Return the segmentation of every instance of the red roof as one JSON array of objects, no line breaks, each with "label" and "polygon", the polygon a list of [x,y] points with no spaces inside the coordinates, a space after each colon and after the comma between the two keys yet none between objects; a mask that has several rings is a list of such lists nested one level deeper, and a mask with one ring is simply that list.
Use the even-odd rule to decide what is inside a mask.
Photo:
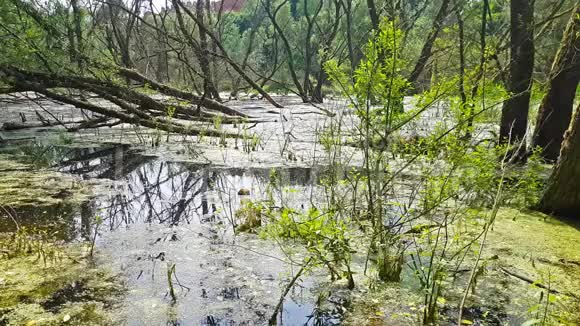
[{"label": "red roof", "polygon": [[223,12],[238,12],[242,9],[244,5],[246,0],[217,0],[219,1],[214,1],[212,2],[212,6],[214,11],[219,11],[221,7],[222,8]]}]

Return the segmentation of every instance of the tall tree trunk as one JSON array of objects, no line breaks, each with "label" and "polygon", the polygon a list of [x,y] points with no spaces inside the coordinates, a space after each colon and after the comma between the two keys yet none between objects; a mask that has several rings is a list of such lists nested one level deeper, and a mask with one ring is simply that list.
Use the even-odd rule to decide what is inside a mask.
[{"label": "tall tree trunk", "polygon": [[378,31],[379,29],[379,18],[375,2],[374,0],[367,0],[367,6],[369,13],[369,14],[371,21],[371,25],[373,29],[373,30]]},{"label": "tall tree trunk", "polygon": [[278,108],[282,108],[282,106],[278,103],[260,86],[251,78],[246,74],[236,62],[231,59],[226,50],[219,40],[204,24],[199,21],[187,7],[183,4],[181,0],[171,0],[175,3],[175,7],[180,6],[184,11],[197,25],[201,30],[209,36],[216,45],[221,53],[222,59],[228,63],[247,83],[273,105]]},{"label": "tall tree trunk", "polygon": [[276,18],[278,13],[283,6],[288,0],[283,1],[272,11],[271,4],[271,0],[266,0],[264,6],[267,14],[277,34],[281,38],[287,57],[288,68],[293,82],[297,90],[298,94],[304,102],[307,102],[308,100],[306,92],[300,83],[297,76],[296,71],[294,64],[293,53],[289,42],[284,33],[284,31],[278,23]]},{"label": "tall tree trunk", "polygon": [[[250,55],[254,49],[254,43],[257,32],[263,18],[263,16],[258,14],[260,6],[258,2],[253,13],[253,19],[252,24],[250,28],[250,33],[248,37],[247,45],[241,67],[242,70],[245,70],[249,59]],[[239,75],[234,81],[232,87],[232,91],[230,95],[232,97],[237,97],[238,92],[240,88],[240,84],[241,78]]]},{"label": "tall tree trunk", "polygon": [[[466,109],[467,103],[467,96],[465,90],[465,71],[466,67],[465,58],[465,46],[464,27],[464,23],[461,11],[462,8],[456,4],[455,9],[455,13],[458,24],[459,50],[459,78],[458,87],[461,101],[461,105],[462,109]],[[469,133],[469,130],[466,132]]]},{"label": "tall tree trunk", "polygon": [[[130,41],[132,30],[133,15],[139,14],[131,9],[117,7],[111,3],[107,3],[108,9],[109,21],[106,28],[108,29],[107,33],[112,36],[110,39],[115,41],[110,43],[110,48],[112,55],[117,55],[118,52],[121,56],[120,61],[115,61],[124,67],[129,68],[133,68],[130,50]],[[121,10],[126,10],[131,13],[131,17],[127,20],[124,33],[121,29],[123,25],[120,20],[120,14]]]},{"label": "tall tree trunk", "polygon": [[[353,42],[352,37],[352,0],[342,0],[342,4],[344,8],[346,17],[346,38],[350,63],[351,73],[354,77],[354,72],[358,63],[355,58]],[[354,83],[354,78],[353,81]]]},{"label": "tall tree trunk", "polygon": [[[199,58],[200,67],[204,76],[204,95],[209,97],[214,98],[219,100],[219,93],[215,87],[212,75],[209,56],[207,36],[205,31],[200,28],[199,31],[199,37],[200,39],[199,44],[201,52]],[[204,1],[198,0],[196,3],[196,17],[200,24],[204,24]]]},{"label": "tall tree trunk", "polygon": [[471,89],[471,100],[467,109],[467,127],[465,135],[466,139],[471,139],[472,135],[472,131],[474,122],[474,115],[475,105],[473,101],[477,96],[480,84],[480,81],[484,78],[485,74],[486,50],[487,16],[488,18],[488,14],[491,16],[489,4],[489,0],[484,0],[482,4],[481,20],[480,33],[480,59],[479,64],[473,85]]},{"label": "tall tree trunk", "polygon": [[166,44],[166,39],[163,33],[157,32],[157,42],[158,46],[156,60],[156,67],[155,72],[156,80],[162,83],[169,82],[169,66],[168,68],[169,63]]},{"label": "tall tree trunk", "polygon": [[443,0],[440,7],[438,12],[434,20],[430,31],[424,44],[419,57],[412,72],[411,73],[408,79],[410,83],[415,84],[420,74],[423,70],[426,65],[428,60],[431,56],[432,52],[432,48],[437,37],[442,27],[444,19],[447,15],[447,9],[451,0]]},{"label": "tall tree trunk", "polygon": [[304,73],[304,78],[303,85],[304,95],[306,98],[310,95],[312,95],[313,89],[310,79],[310,74],[313,54],[312,53],[312,37],[314,25],[317,20],[318,16],[321,11],[324,1],[319,0],[319,4],[315,11],[314,15],[312,17],[309,15],[308,4],[308,0],[303,0],[304,12],[304,17],[306,18],[307,24],[305,40]]},{"label": "tall tree trunk", "polygon": [[562,39],[561,46],[556,55],[552,65],[549,84],[547,93],[543,99],[540,107],[533,139],[533,145],[543,148],[542,155],[545,159],[552,161],[556,161],[560,152],[560,148],[563,138],[564,133],[569,126],[573,108],[573,104],[577,86],[580,78],[580,37],[578,36],[580,32],[580,5],[577,5],[570,18]]},{"label": "tall tree trunk", "polygon": [[[175,12],[179,28],[181,32],[189,44],[198,62],[199,66],[202,71],[200,75],[203,80],[203,97],[214,98],[219,101],[219,95],[213,84],[211,76],[211,70],[209,64],[206,33],[200,29],[199,33],[200,35],[200,43],[193,37],[185,23],[181,10],[182,7],[188,16],[193,19],[197,19],[200,15],[199,11],[196,12],[196,16],[190,11],[182,5],[180,1],[172,0],[175,10]],[[196,6],[197,11],[201,5],[201,15],[203,18],[203,4],[200,0]],[[201,35],[203,34],[205,42],[205,47],[201,45]]]},{"label": "tall tree trunk", "polygon": [[[254,42],[256,35],[257,29],[253,27],[250,31],[248,42],[242,63],[241,68],[243,70],[245,70],[249,59],[250,55],[254,49]],[[241,77],[237,76],[232,87],[231,97],[237,97],[238,92],[240,88]]]},{"label": "tall tree trunk", "polygon": [[76,53],[75,55],[77,63],[79,69],[81,74],[84,73],[83,60],[82,55],[84,51],[84,46],[82,30],[82,21],[81,12],[79,7],[78,0],[71,0],[71,4],[73,12],[74,27],[76,38]]},{"label": "tall tree trunk", "polygon": [[[217,65],[217,57],[211,55],[212,75],[212,79],[215,89],[220,89],[218,82],[219,81]],[[205,5],[208,23],[208,27],[212,28],[216,27],[219,22],[219,16],[216,25],[214,25],[212,15],[211,5],[210,0],[206,0]],[[213,53],[218,53],[216,42],[212,40],[211,44],[211,48]]]},{"label": "tall tree trunk", "polygon": [[[523,141],[527,130],[527,125],[533,68],[534,64],[533,0],[511,0],[510,13],[510,61],[509,65],[510,77],[507,87],[512,96],[503,104],[500,128],[500,143],[505,143],[509,142],[514,143]],[[524,149],[524,145],[519,147]]]},{"label": "tall tree trunk", "polygon": [[577,218],[580,211],[580,112],[580,104],[577,108],[570,128],[566,133],[562,146],[560,157],[552,173],[539,205],[539,210],[549,214],[553,214],[561,216],[571,216]]},{"label": "tall tree trunk", "polygon": [[327,80],[328,76],[325,70],[324,71],[324,66],[329,59],[332,44],[338,32],[338,29],[340,25],[340,21],[341,0],[334,0],[334,19],[330,33],[324,40],[322,52],[320,60],[320,68],[317,75],[317,83],[315,87],[312,92],[312,102],[318,103],[322,103],[323,101],[322,87]]},{"label": "tall tree trunk", "polygon": [[71,64],[73,64],[78,61],[77,60],[76,45],[76,40],[74,34],[74,30],[69,21],[67,20],[65,24],[66,25],[66,29],[68,42],[68,53]]}]

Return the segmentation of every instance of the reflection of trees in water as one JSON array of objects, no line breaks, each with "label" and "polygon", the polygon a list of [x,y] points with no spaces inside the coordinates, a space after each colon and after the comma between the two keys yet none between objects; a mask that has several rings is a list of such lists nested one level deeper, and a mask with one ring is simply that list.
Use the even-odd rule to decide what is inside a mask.
[{"label": "reflection of trees in water", "polygon": [[155,223],[168,223],[174,225],[184,221],[190,224],[190,217],[203,205],[203,214],[207,214],[207,201],[200,201],[199,207],[195,207],[196,199],[204,189],[208,189],[209,177],[201,178],[199,171],[192,171],[182,164],[158,161],[152,162],[154,158],[141,155],[127,146],[117,146],[112,148],[98,149],[91,148],[85,149],[78,149],[74,157],[60,164],[61,171],[97,178],[107,178],[124,182],[115,187],[110,195],[82,205],[81,209],[82,233],[84,237],[90,233],[90,226],[93,222],[96,215],[102,216],[109,229],[115,229],[122,225],[126,225],[138,222]]},{"label": "reflection of trees in water", "polygon": [[94,210],[94,201],[86,201],[81,204],[81,220],[80,233],[81,237],[85,240],[90,240],[92,233],[92,226],[96,220],[93,214]]},{"label": "reflection of trees in water", "polygon": [[[176,225],[183,223],[190,223],[214,221],[221,218],[225,218],[232,221],[235,210],[240,205],[237,201],[237,192],[241,185],[248,182],[261,184],[263,189],[267,183],[269,173],[268,169],[255,170],[250,174],[242,170],[218,169],[159,161],[145,163],[124,177],[123,184],[118,185],[108,197],[97,199],[99,208],[97,213],[104,218],[109,229],[114,230],[121,226],[140,222]],[[218,207],[224,208],[216,217]]]},{"label": "reflection of trees in water", "polygon": [[116,180],[120,179],[146,162],[153,160],[153,158],[141,155],[138,150],[131,149],[128,145],[119,145],[114,147],[104,148],[80,148],[70,149],[68,155],[68,159],[63,161],[58,164],[60,171],[74,174],[78,174],[92,178],[106,178]]},{"label": "reflection of trees in water", "polygon": [[[269,181],[270,168],[254,168],[246,169],[236,168],[222,169],[168,162],[142,155],[137,150],[125,145],[90,148],[64,148],[60,153],[60,162],[56,165],[59,171],[81,175],[86,178],[106,178],[119,181],[108,194],[83,203],[78,207],[74,207],[70,204],[62,204],[38,207],[32,206],[17,208],[17,216],[23,225],[38,226],[52,233],[58,233],[58,239],[71,240],[79,236],[89,240],[94,230],[96,215],[100,216],[104,221],[105,228],[113,230],[121,226],[136,223],[160,223],[170,225],[177,225],[181,223],[192,223],[216,222],[221,218],[229,220],[233,225],[233,216],[239,204],[237,193],[242,186],[252,188],[252,198],[257,199],[263,198],[263,193]],[[317,182],[317,173],[308,168],[285,168],[278,171],[281,184],[291,186],[313,184]],[[9,220],[0,217],[0,230],[10,230],[13,226],[3,222]]]},{"label": "reflection of trees in water", "polygon": [[271,171],[275,169],[280,180],[281,184],[291,186],[302,186],[316,184],[318,181],[318,173],[319,167],[278,167],[276,168],[229,168],[225,171],[227,175],[238,177],[247,176],[249,175],[253,178],[261,182],[266,183],[269,181]]},{"label": "reflection of trees in water", "polygon": [[152,223],[160,223],[174,225],[181,223],[191,223],[192,216],[201,216],[209,213],[207,197],[205,193],[212,190],[211,185],[217,173],[209,173],[204,169],[198,170],[189,168],[182,164],[156,161],[144,164],[125,176],[123,184],[114,189],[112,194],[105,198],[98,200],[99,214],[105,218],[109,229],[115,229],[120,226],[139,222]]},{"label": "reflection of trees in water", "polygon": [[[89,203],[83,204],[81,208],[81,232],[84,238],[90,233],[90,228],[97,214],[103,218],[108,229],[114,230],[121,226],[140,222],[173,225],[192,222],[193,217],[197,218],[195,222],[215,221],[221,217],[226,218],[232,222],[235,211],[239,205],[237,201],[237,192],[243,184],[250,184],[263,191],[269,180],[270,169],[219,169],[167,162],[144,156],[126,146],[119,146],[111,148],[78,150],[77,156],[60,164],[62,170],[92,177],[104,177],[120,181],[108,196],[100,197]],[[302,185],[316,183],[316,175],[310,168],[291,168],[282,170],[279,174],[282,184],[291,185]],[[224,208],[217,217],[217,207]]]}]

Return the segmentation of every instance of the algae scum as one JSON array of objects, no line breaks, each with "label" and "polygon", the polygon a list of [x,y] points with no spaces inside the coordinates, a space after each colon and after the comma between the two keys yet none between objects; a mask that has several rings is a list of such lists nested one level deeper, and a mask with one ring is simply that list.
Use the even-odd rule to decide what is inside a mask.
[{"label": "algae scum", "polygon": [[[55,145],[32,142],[2,149],[0,156],[0,311],[0,325],[266,325],[286,285],[297,272],[305,252],[284,252],[279,243],[263,239],[251,232],[237,232],[259,224],[247,203],[257,203],[268,198],[277,205],[306,211],[321,196],[320,178],[326,173],[323,166],[306,167],[280,164],[266,167],[256,163],[246,168],[225,167],[200,161],[169,161],[162,155],[148,154],[146,147],[106,143],[88,146],[79,144]],[[465,319],[476,325],[521,325],[545,309],[544,291],[527,281],[550,285],[550,310],[572,326],[577,320],[580,266],[579,229],[577,224],[558,221],[542,214],[502,209],[490,235],[490,243],[485,252],[477,286],[466,302]],[[400,283],[376,284],[364,272],[364,250],[359,250],[353,261],[357,286],[352,292],[339,282],[331,283],[325,272],[315,270],[301,278],[285,298],[278,325],[418,325],[422,299],[416,276],[408,266],[404,265]],[[456,308],[472,262],[468,261],[449,278],[448,291],[439,299],[440,325],[454,325],[457,313]],[[273,171],[279,186],[271,188]]]},{"label": "algae scum", "polygon": [[[258,199],[265,194],[271,168],[235,169],[190,163],[168,162],[159,157],[143,155],[141,151],[126,145],[106,144],[88,148],[28,144],[23,147],[4,148],[0,165],[2,209],[0,231],[10,235],[2,238],[2,263],[0,269],[0,325],[108,324],[146,325],[254,325],[266,323],[279,299],[283,287],[292,275],[291,264],[276,244],[261,239],[255,234],[234,234],[234,227],[242,223],[234,214],[245,199]],[[330,313],[319,313],[313,288],[317,283],[311,275],[287,296],[279,320],[288,325],[319,324],[334,325],[339,318]],[[304,206],[313,190],[318,171],[312,168],[292,167],[278,170],[279,178],[290,190],[273,195],[284,197],[285,204]]]}]

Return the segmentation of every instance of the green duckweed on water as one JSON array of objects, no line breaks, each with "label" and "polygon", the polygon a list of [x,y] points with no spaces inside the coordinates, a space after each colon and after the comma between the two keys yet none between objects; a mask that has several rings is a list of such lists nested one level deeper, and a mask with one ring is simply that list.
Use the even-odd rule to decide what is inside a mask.
[{"label": "green duckweed on water", "polygon": [[[65,244],[49,225],[58,224],[58,221],[46,221],[38,214],[52,210],[59,210],[64,219],[68,211],[88,197],[89,189],[76,178],[48,170],[38,170],[27,164],[13,160],[13,157],[2,155],[0,159],[0,204],[3,211],[0,225],[4,225],[3,232],[14,230],[16,232],[0,233],[0,325],[105,325],[115,323],[110,310],[115,306],[115,299],[123,290],[122,285],[112,273],[99,265],[89,255],[89,247],[83,244]],[[33,228],[23,224],[22,216],[33,214],[30,218],[47,224]]]},{"label": "green duckweed on water", "polygon": [[0,325],[103,325],[115,323],[110,311],[115,307],[115,299],[123,290],[122,286],[113,274],[92,261],[87,255],[88,247],[80,245],[61,245],[30,235],[25,239],[20,231],[18,235],[3,236],[0,242],[1,257],[0,262]]},{"label": "green duckweed on water", "polygon": [[47,205],[61,203],[65,200],[68,202],[75,202],[79,203],[89,195],[89,189],[85,186],[75,177],[45,169],[37,169],[32,165],[16,161],[14,156],[6,155],[0,155],[0,178],[2,181],[0,184],[0,205],[7,207],[17,207],[28,204],[33,204],[37,206]]},{"label": "green duckweed on water", "polygon": [[[493,228],[489,234],[483,254],[483,265],[485,269],[478,278],[475,291],[470,291],[465,305],[464,314],[467,325],[471,318],[488,321],[480,325],[518,325],[537,322],[537,316],[543,317],[543,313],[547,310],[546,325],[580,325],[580,282],[580,242],[580,231],[576,225],[536,212],[504,208],[500,210]],[[422,297],[410,289],[404,280],[400,283],[390,283],[374,288],[368,293],[353,294],[352,306],[344,321],[344,325],[422,325],[417,313],[422,309]],[[468,272],[463,271],[455,278],[449,277],[443,296],[438,299],[438,307],[443,317],[438,321],[442,324],[453,324],[457,315],[457,308],[465,285]],[[548,300],[546,289],[541,287],[549,287],[551,292]],[[466,261],[465,267],[471,266],[472,262]],[[412,279],[414,275],[406,275],[406,279]]]}]

